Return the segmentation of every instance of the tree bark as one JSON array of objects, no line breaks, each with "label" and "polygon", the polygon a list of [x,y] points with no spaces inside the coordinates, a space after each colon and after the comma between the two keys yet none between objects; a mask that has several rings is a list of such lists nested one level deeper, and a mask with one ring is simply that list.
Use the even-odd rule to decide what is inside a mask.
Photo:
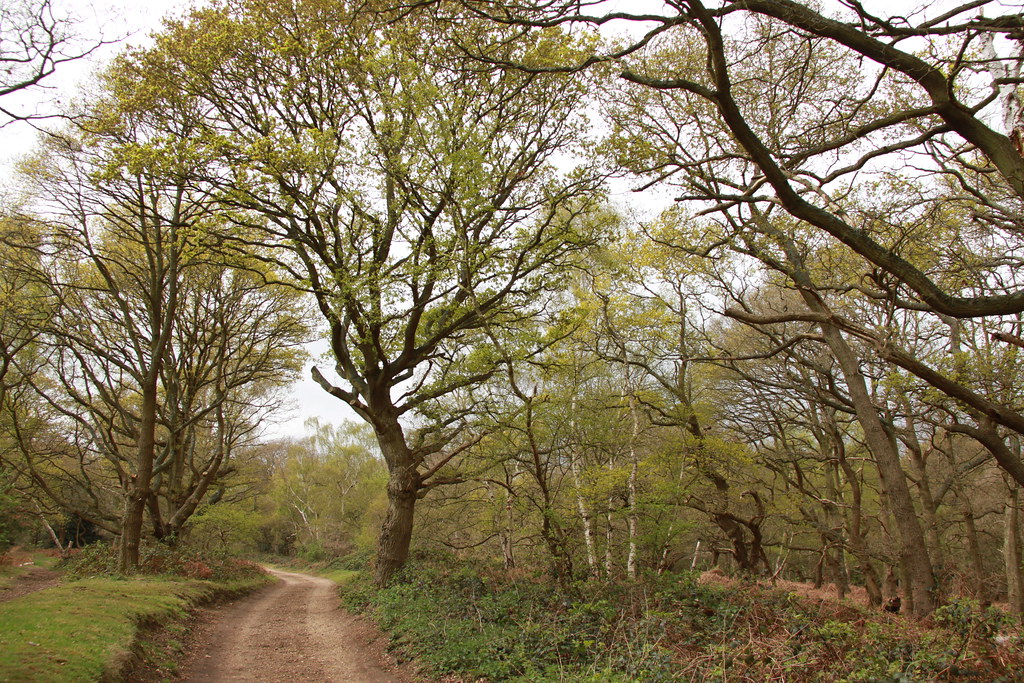
[{"label": "tree bark", "polygon": [[[880,579],[867,549],[866,534],[863,521],[862,490],[858,474],[850,464],[846,456],[846,449],[839,439],[836,443],[836,452],[839,464],[851,492],[851,500],[848,508],[847,525],[851,551],[856,559],[864,579],[870,606],[881,606],[883,602],[883,593]],[[833,438],[841,439],[832,422]]]},{"label": "tree bark", "polygon": [[[935,609],[935,584],[932,566],[924,536],[898,454],[872,401],[856,355],[835,326],[826,322],[820,324],[823,336],[839,365],[866,442],[874,457],[900,539],[900,559],[911,585],[904,587],[913,602],[909,612],[917,616],[926,616]],[[804,299],[811,311],[827,314],[823,303],[811,291],[801,290]]]},{"label": "tree bark", "polygon": [[628,552],[626,566],[627,576],[631,579],[636,578],[637,538],[638,521],[637,500],[638,459],[635,445],[639,435],[639,419],[634,399],[630,395],[629,400],[629,408],[632,424],[631,436],[629,448],[630,456],[630,470],[627,493],[629,510],[628,519]]},{"label": "tree bark", "polygon": [[146,504],[151,494],[151,484],[155,453],[155,434],[157,403],[157,373],[155,367],[151,367],[143,389],[142,404],[140,411],[140,421],[137,442],[137,453],[136,472],[126,486],[126,501],[120,541],[118,567],[121,573],[127,574],[135,571],[139,567],[141,538]]},{"label": "tree bark", "polygon": [[[596,554],[592,516],[580,488],[581,484],[577,454],[574,452],[569,454],[569,463],[574,485],[574,493],[577,509],[581,520],[589,572],[595,579],[598,575],[598,563]],[[577,426],[575,418],[577,410],[575,396],[571,401],[571,411],[570,434],[577,435]]]},{"label": "tree bark", "polygon": [[1020,487],[1014,482],[1007,482],[1008,488],[1005,510],[1004,555],[1007,584],[1007,593],[1009,609],[1013,614],[1024,614],[1024,563],[1024,552],[1022,548],[1020,525],[1020,498],[1019,493]]},{"label": "tree bark", "polygon": [[382,421],[375,425],[377,438],[389,472],[389,480],[387,485],[388,507],[379,535],[374,581],[379,586],[386,586],[408,558],[414,521],[414,511],[420,485],[420,475],[411,451],[406,443],[402,428],[396,418],[386,422]]},{"label": "tree bark", "polygon": [[966,539],[971,560],[971,568],[973,576],[971,578],[971,589],[976,599],[983,602],[989,599],[985,582],[985,573],[978,532],[973,511],[968,500],[962,498],[961,514],[963,518]]},{"label": "tree bark", "polygon": [[606,513],[605,549],[604,566],[605,577],[610,579],[612,575],[614,565],[613,556],[614,528],[613,506],[615,501],[610,496],[607,500]]}]

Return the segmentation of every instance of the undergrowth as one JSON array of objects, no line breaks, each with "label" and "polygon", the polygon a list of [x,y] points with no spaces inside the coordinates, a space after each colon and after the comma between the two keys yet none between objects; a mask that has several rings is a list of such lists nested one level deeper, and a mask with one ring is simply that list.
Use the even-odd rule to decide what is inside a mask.
[{"label": "undergrowth", "polygon": [[[173,548],[160,543],[152,542],[143,545],[140,551],[140,561],[137,573],[141,575],[159,575],[218,581],[244,580],[262,576],[266,573],[258,563],[224,554],[206,552],[202,553],[189,548]],[[71,579],[99,576],[118,576],[118,559],[116,550],[109,545],[98,543],[85,548],[63,562],[64,575]]]},{"label": "undergrowth", "polygon": [[699,583],[695,575],[650,576],[635,582],[586,582],[562,589],[538,577],[511,577],[502,572],[423,564],[406,567],[388,589],[376,590],[366,575],[343,589],[346,607],[372,615],[392,638],[393,646],[422,662],[435,675],[459,680],[624,682],[629,681],[1009,681],[1024,680],[1024,661],[1019,622],[994,609],[982,610],[970,602],[957,602],[941,609],[927,625],[834,602],[814,601],[757,584],[716,585]]}]

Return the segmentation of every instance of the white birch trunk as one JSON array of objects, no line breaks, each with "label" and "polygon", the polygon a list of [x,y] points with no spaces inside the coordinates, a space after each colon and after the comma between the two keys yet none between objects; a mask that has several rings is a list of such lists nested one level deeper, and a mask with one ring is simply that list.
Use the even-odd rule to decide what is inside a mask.
[{"label": "white birch trunk", "polygon": [[638,519],[637,508],[637,494],[638,460],[636,450],[636,443],[639,432],[639,421],[634,398],[629,396],[629,406],[632,422],[632,431],[629,448],[630,462],[630,472],[627,491],[629,511],[628,518],[628,553],[626,567],[627,576],[631,579],[636,578],[637,534]]}]

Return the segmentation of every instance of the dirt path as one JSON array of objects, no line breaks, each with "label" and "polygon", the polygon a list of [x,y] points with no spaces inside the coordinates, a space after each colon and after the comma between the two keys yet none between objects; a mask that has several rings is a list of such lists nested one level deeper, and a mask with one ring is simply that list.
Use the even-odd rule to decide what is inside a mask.
[{"label": "dirt path", "polygon": [[57,585],[60,580],[60,573],[45,568],[32,566],[25,573],[13,579],[9,586],[0,590],[0,602],[5,602],[21,596]]},{"label": "dirt path", "polygon": [[405,683],[412,680],[408,674],[385,662],[382,639],[371,625],[340,610],[335,586],[330,580],[301,574],[273,571],[280,581],[238,602],[211,612],[212,618],[202,619],[195,633],[195,644],[190,660],[184,664],[181,673],[185,680],[200,683],[223,681],[250,681],[299,683],[321,681],[353,683]]}]

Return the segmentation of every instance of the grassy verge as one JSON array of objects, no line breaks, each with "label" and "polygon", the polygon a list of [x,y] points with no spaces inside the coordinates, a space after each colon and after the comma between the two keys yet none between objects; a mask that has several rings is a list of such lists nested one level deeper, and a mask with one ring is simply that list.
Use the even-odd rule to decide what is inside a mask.
[{"label": "grassy verge", "polygon": [[147,656],[145,644],[139,637],[149,628],[181,629],[191,607],[249,591],[267,583],[267,576],[251,572],[228,579],[214,580],[163,575],[126,578],[96,576],[74,580],[0,604],[0,681],[120,681],[127,667],[140,657]]},{"label": "grassy verge", "polygon": [[634,583],[585,583],[562,590],[540,579],[512,578],[497,572],[419,566],[410,568],[388,589],[375,590],[366,577],[351,582],[343,595],[348,608],[370,614],[404,652],[422,662],[433,675],[469,680],[508,681],[714,681],[737,680],[809,681],[1015,681],[1024,669],[1024,650],[1018,622],[1002,613],[962,602],[942,608],[927,625],[844,604],[818,602],[756,584],[704,585],[691,575],[652,577]]}]

